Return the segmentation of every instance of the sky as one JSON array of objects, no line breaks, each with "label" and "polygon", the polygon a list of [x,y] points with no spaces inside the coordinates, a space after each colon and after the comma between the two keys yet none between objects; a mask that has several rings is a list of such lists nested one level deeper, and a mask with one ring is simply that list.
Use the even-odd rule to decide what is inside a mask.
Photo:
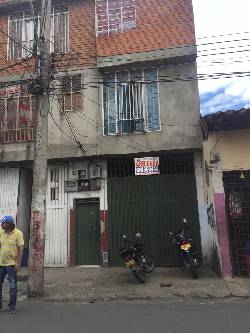
[{"label": "sky", "polygon": [[[204,79],[199,81],[199,86],[201,109],[201,114],[204,115],[214,113],[219,111],[236,110],[243,108],[250,108],[250,21],[249,17],[250,13],[250,0],[193,0],[195,22],[196,36],[198,48],[198,56],[197,60],[198,66],[198,76],[203,75]],[[221,73],[216,75],[220,79],[207,79],[209,74],[215,76],[215,73]],[[225,79],[225,75],[230,77]],[[224,78],[221,78],[223,72]],[[237,75],[232,72],[237,72]]]}]

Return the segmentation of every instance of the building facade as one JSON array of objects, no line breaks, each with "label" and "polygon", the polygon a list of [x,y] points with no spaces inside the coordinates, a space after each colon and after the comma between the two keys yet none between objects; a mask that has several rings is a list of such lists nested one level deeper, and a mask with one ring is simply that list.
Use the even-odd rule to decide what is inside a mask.
[{"label": "building facade", "polygon": [[202,120],[204,137],[203,147],[204,157],[204,178],[206,199],[208,208],[208,220],[210,228],[209,235],[213,260],[217,261],[218,269],[224,277],[231,276],[250,276],[250,231],[249,210],[250,176],[250,160],[248,152],[250,145],[249,133],[250,123],[250,109],[244,109],[239,111],[232,111],[220,112],[210,115],[205,116]]},{"label": "building facade", "polygon": [[[45,264],[49,266],[82,265],[120,265],[119,250],[121,235],[127,233],[132,236],[139,231],[144,234],[147,246],[158,266],[177,265],[176,261],[167,232],[180,226],[183,216],[190,220],[194,238],[206,259],[210,254],[207,250],[208,236],[202,176],[201,130],[199,124],[199,100],[196,76],[196,46],[192,5],[192,1],[172,0],[165,2],[158,0],[72,0],[63,2],[54,1],[52,7],[50,48],[52,65],[50,96],[49,125],[47,208]],[[35,44],[41,24],[39,7],[35,1],[31,7],[30,1],[0,0],[0,53],[1,113],[0,132],[1,180],[9,194],[0,198],[1,213],[13,212],[17,217],[17,222],[25,231],[27,243],[29,235],[29,211],[27,207],[31,202],[33,148],[36,116],[38,110],[36,97],[29,89],[34,86],[36,76],[34,72],[36,65]],[[159,164],[159,174],[138,177],[135,173],[135,158],[153,157]],[[146,172],[150,173],[150,164],[146,165]]]}]

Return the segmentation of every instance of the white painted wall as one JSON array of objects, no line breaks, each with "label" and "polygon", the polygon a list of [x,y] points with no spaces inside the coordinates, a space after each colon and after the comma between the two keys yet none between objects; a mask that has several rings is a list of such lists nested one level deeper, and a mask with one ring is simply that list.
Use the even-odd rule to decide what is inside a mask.
[{"label": "white painted wall", "polygon": [[[69,257],[69,247],[70,211],[73,208],[75,199],[99,198],[100,202],[100,210],[107,210],[107,173],[106,162],[102,161],[93,161],[102,167],[102,183],[100,191],[74,192],[65,192],[64,185],[64,181],[69,180],[70,170],[73,169],[78,170],[88,168],[89,164],[89,161],[83,161],[79,162],[69,162],[64,165],[50,165],[48,169],[47,196],[46,201],[46,226],[45,249],[45,267],[62,267],[67,266]],[[51,202],[51,188],[52,186],[50,176],[53,169],[59,169],[59,199]]]},{"label": "white painted wall", "polygon": [[[68,239],[68,235],[67,206],[67,194],[64,190],[64,182],[67,178],[67,168],[64,166],[58,166],[49,166],[48,169],[47,194],[46,201],[46,216],[45,239],[45,267],[54,267],[67,266]],[[58,200],[51,200],[51,189],[52,185],[50,177],[51,173],[51,170],[54,170],[57,169],[59,173],[59,179],[58,183],[59,189],[59,196]]]},{"label": "white painted wall", "polygon": [[197,191],[198,209],[200,225],[201,244],[202,248],[203,259],[205,263],[209,263],[211,257],[213,245],[213,233],[211,228],[208,223],[207,210],[207,204],[205,198],[204,186],[203,177],[202,156],[202,152],[196,152],[194,155],[195,168],[195,172]]},{"label": "white painted wall", "polygon": [[[107,171],[106,162],[104,161],[95,161],[95,163],[101,166],[102,170],[101,181],[102,181],[101,190],[97,191],[79,192],[69,192],[68,195],[68,210],[73,209],[74,201],[74,199],[82,199],[95,198],[99,198],[100,200],[100,210],[106,210],[107,208]],[[88,161],[85,161],[81,162],[75,162],[74,164],[74,168],[77,169],[84,169],[88,168]],[[68,170],[72,169],[72,165],[71,165]]]}]

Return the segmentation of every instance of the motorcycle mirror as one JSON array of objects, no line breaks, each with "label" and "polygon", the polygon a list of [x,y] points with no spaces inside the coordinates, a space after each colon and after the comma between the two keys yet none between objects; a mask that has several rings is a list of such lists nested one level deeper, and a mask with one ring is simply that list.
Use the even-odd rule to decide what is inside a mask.
[{"label": "motorcycle mirror", "polygon": [[124,239],[126,239],[127,237],[124,233],[122,237]]},{"label": "motorcycle mirror", "polygon": [[184,217],[183,222],[184,224],[188,224],[188,222]]},{"label": "motorcycle mirror", "polygon": [[139,233],[137,233],[136,236],[137,238],[141,238],[143,236]]},{"label": "motorcycle mirror", "polygon": [[168,235],[173,236],[173,233],[171,232],[168,233],[170,234]]}]

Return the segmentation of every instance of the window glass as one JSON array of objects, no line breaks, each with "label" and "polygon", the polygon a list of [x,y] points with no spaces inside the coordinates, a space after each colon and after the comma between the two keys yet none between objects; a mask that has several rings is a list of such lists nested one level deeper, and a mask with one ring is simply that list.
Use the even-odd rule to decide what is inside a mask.
[{"label": "window glass", "polygon": [[33,108],[36,108],[36,104],[33,100],[32,95],[28,94],[26,85],[15,85],[11,86],[6,86],[0,89],[0,111],[1,115],[0,122],[0,143],[22,142],[35,140],[34,139]]},{"label": "window glass", "polygon": [[62,111],[78,111],[82,109],[82,105],[81,84],[81,75],[78,75],[74,76],[69,76],[62,78],[62,90],[63,98],[64,104],[63,102],[64,110]]},{"label": "window glass", "polygon": [[142,70],[122,71],[113,73],[113,80],[111,84],[110,74],[104,75],[103,98],[104,122],[104,134],[130,133],[135,132],[139,132],[160,130],[159,104],[158,99],[157,69],[151,69],[147,70]]},{"label": "window glass", "polygon": [[[9,33],[8,31],[10,37],[8,43],[8,59],[18,59],[27,57],[32,55],[35,36],[35,30],[37,36],[39,36],[40,30],[40,24],[41,18],[39,13],[35,11],[35,15],[28,11],[9,16]],[[67,53],[69,49],[69,43],[68,39],[69,34],[68,27],[68,6],[52,6],[51,23],[51,31],[50,33],[51,37],[50,52],[58,52]]]}]

